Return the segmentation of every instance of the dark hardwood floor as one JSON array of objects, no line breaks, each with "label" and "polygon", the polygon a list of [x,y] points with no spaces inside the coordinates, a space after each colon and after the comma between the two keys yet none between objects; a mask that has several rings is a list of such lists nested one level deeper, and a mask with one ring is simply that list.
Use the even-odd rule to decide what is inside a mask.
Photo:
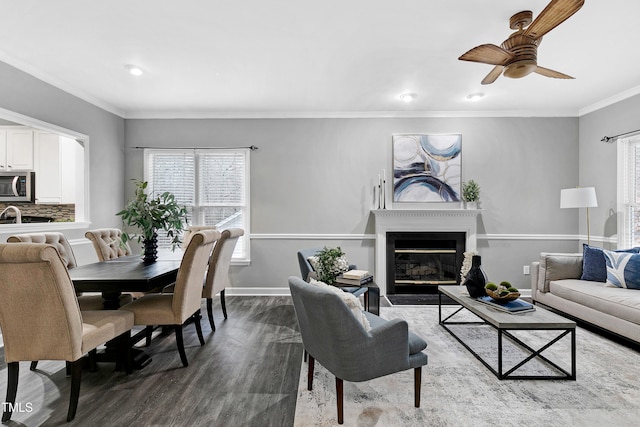
[{"label": "dark hardwood floor", "polygon": [[[144,347],[153,359],[149,365],[129,376],[115,371],[112,364],[100,364],[96,373],[84,369],[77,415],[71,423],[66,423],[70,382],[63,361],[44,361],[39,363],[37,372],[29,371],[29,362],[21,362],[17,401],[23,404],[23,412],[16,412],[6,426],[47,426],[51,425],[92,426],[293,426],[302,354],[302,345],[290,297],[231,297],[227,296],[228,320],[224,320],[217,297],[214,301],[214,315],[217,331],[212,333],[205,313],[202,323],[206,344],[200,347],[193,324],[185,327],[184,337],[189,366],[183,369],[177,350],[173,334],[156,336],[150,347]],[[0,347],[0,395],[3,401],[6,393],[7,368],[4,359],[4,348]],[[34,409],[29,413],[27,403]]]}]

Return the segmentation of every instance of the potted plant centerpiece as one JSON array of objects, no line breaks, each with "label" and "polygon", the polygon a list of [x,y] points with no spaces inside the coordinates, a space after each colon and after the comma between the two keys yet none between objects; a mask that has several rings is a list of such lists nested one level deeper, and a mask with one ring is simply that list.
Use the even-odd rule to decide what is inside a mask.
[{"label": "potted plant centerpiece", "polygon": [[136,186],[134,198],[127,202],[124,209],[116,214],[122,217],[123,223],[127,226],[137,227],[140,233],[134,234],[122,233],[122,243],[137,238],[138,242],[143,241],[144,251],[143,261],[148,262],[154,262],[157,258],[157,230],[165,230],[168,236],[172,238],[171,246],[173,251],[180,242],[180,232],[184,230],[187,218],[187,211],[186,207],[178,204],[173,193],[165,192],[154,197],[149,196],[145,191],[148,185],[146,181],[133,180]]},{"label": "potted plant centerpiece", "polygon": [[319,280],[328,284],[333,284],[337,276],[341,273],[349,270],[349,264],[345,257],[345,254],[340,247],[332,248],[325,247],[315,255],[317,258],[316,263],[314,267]]},{"label": "potted plant centerpiece", "polygon": [[474,180],[470,180],[462,183],[462,196],[468,209],[476,209],[479,200],[480,188],[478,184]]}]

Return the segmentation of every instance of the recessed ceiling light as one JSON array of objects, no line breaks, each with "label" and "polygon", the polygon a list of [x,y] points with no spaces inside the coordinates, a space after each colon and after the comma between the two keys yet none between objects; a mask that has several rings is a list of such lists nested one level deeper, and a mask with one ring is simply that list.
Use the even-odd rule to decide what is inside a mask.
[{"label": "recessed ceiling light", "polygon": [[484,93],[475,93],[471,94],[466,97],[467,99],[468,100],[473,102],[478,101],[484,97],[485,96]]},{"label": "recessed ceiling light", "polygon": [[132,75],[137,76],[141,76],[143,73],[143,71],[139,66],[131,64],[128,64],[124,66],[129,72]]},{"label": "recessed ceiling light", "polygon": [[417,95],[413,93],[404,93],[399,96],[399,97],[401,100],[407,103],[411,102],[411,101],[417,97]]}]

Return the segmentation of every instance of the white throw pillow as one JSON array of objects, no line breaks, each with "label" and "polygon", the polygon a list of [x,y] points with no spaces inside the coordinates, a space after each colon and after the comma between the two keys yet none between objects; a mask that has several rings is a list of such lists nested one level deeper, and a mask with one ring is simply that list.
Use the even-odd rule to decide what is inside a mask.
[{"label": "white throw pillow", "polygon": [[352,294],[344,291],[337,287],[329,285],[323,282],[312,279],[308,283],[333,292],[343,300],[358,322],[362,324],[366,331],[372,330],[370,324],[365,314],[359,299]]}]

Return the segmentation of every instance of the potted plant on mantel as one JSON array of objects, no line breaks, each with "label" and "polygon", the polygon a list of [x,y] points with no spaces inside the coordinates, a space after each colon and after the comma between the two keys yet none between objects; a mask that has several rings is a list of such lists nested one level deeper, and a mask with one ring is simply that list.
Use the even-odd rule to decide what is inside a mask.
[{"label": "potted plant on mantel", "polygon": [[480,188],[478,184],[474,180],[470,180],[462,183],[462,196],[464,201],[467,209],[476,209],[479,200]]},{"label": "potted plant on mantel", "polygon": [[142,239],[144,247],[143,261],[148,262],[154,262],[157,258],[157,230],[165,230],[168,236],[172,238],[172,251],[180,242],[180,232],[184,230],[187,218],[187,208],[178,204],[173,193],[165,192],[155,197],[151,197],[144,192],[149,184],[145,181],[133,180],[136,186],[134,198],[127,202],[124,209],[116,214],[122,217],[123,223],[127,226],[132,226],[139,229],[139,234],[129,234],[123,231],[122,238],[123,243],[136,238],[139,243]]}]

